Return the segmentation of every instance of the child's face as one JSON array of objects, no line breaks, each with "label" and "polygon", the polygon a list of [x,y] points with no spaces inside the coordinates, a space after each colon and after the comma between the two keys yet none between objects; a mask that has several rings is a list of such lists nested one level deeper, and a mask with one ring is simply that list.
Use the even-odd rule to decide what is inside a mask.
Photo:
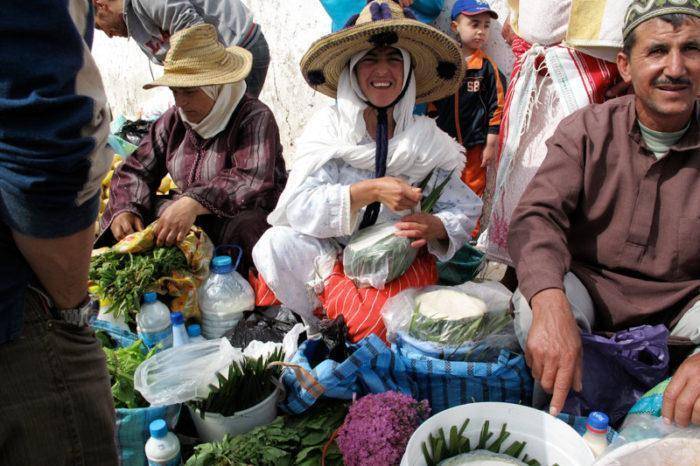
[{"label": "child's face", "polygon": [[487,11],[476,15],[470,16],[462,14],[451,24],[452,31],[457,33],[462,46],[472,52],[483,47],[488,39],[492,17]]}]

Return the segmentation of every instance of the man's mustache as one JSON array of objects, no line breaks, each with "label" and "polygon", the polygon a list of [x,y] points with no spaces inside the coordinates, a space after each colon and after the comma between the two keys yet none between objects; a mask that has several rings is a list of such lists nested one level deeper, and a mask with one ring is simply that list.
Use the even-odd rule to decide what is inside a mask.
[{"label": "man's mustache", "polygon": [[688,79],[683,77],[684,78],[660,78],[654,81],[654,86],[675,85],[685,85],[689,86],[693,83]]}]

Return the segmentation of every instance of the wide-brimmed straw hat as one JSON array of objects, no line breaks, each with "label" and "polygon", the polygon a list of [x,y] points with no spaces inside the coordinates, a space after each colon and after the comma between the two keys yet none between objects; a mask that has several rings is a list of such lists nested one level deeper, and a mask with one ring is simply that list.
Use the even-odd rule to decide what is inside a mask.
[{"label": "wide-brimmed straw hat", "polygon": [[301,60],[302,74],[309,85],[316,90],[332,98],[336,97],[338,82],[342,72],[348,64],[351,57],[364,50],[385,46],[405,49],[411,56],[417,91],[416,99],[417,103],[433,101],[455,93],[462,81],[464,74],[463,60],[459,46],[454,40],[434,27],[423,24],[415,19],[394,0],[375,0],[368,3],[359,14],[354,24],[342,30],[324,37],[314,42]]},{"label": "wide-brimmed straw hat", "polygon": [[201,24],[175,33],[170,39],[170,48],[164,61],[164,75],[149,84],[144,85],[144,90],[159,86],[178,87],[196,87],[226,84],[244,80],[250,73],[252,66],[252,54],[246,49],[236,46],[226,48],[219,42],[216,28],[209,24]]}]

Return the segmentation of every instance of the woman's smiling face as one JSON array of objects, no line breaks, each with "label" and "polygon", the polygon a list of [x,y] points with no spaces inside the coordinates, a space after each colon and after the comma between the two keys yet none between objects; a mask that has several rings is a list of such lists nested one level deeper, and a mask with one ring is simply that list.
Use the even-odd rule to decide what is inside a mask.
[{"label": "woman's smiling face", "polygon": [[368,52],[357,64],[355,68],[356,77],[360,88],[370,103],[379,108],[390,106],[402,92],[404,77],[404,65],[401,51],[392,47],[378,47]]}]

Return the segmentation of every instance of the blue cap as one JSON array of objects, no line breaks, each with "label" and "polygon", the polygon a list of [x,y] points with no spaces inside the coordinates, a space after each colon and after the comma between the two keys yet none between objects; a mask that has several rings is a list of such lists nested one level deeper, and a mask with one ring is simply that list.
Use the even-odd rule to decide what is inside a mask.
[{"label": "blue cap", "polygon": [[212,272],[219,274],[224,274],[229,273],[233,271],[232,260],[230,256],[215,256],[212,261]]},{"label": "blue cap", "polygon": [[157,294],[154,292],[148,292],[143,295],[143,299],[144,303],[155,303],[157,300]]},{"label": "blue cap", "polygon": [[491,17],[497,20],[498,15],[495,11],[491,9],[488,3],[478,0],[457,0],[452,9],[451,18],[454,22],[459,15],[463,14],[469,16],[471,16],[486,12],[490,13]]},{"label": "blue cap", "polygon": [[609,417],[605,413],[599,412],[591,412],[588,417],[587,421],[587,425],[593,429],[599,431],[605,431],[607,432],[609,424]]},{"label": "blue cap", "polygon": [[197,337],[201,336],[201,326],[198,324],[193,324],[187,327],[187,332],[189,337]]},{"label": "blue cap", "polygon": [[171,313],[170,317],[171,319],[171,323],[174,325],[180,325],[184,324],[184,317],[182,313],[178,312],[173,312],[175,313]]},{"label": "blue cap", "polygon": [[162,419],[158,419],[151,422],[149,426],[151,437],[159,439],[165,437],[168,432],[168,428],[166,422]]}]

